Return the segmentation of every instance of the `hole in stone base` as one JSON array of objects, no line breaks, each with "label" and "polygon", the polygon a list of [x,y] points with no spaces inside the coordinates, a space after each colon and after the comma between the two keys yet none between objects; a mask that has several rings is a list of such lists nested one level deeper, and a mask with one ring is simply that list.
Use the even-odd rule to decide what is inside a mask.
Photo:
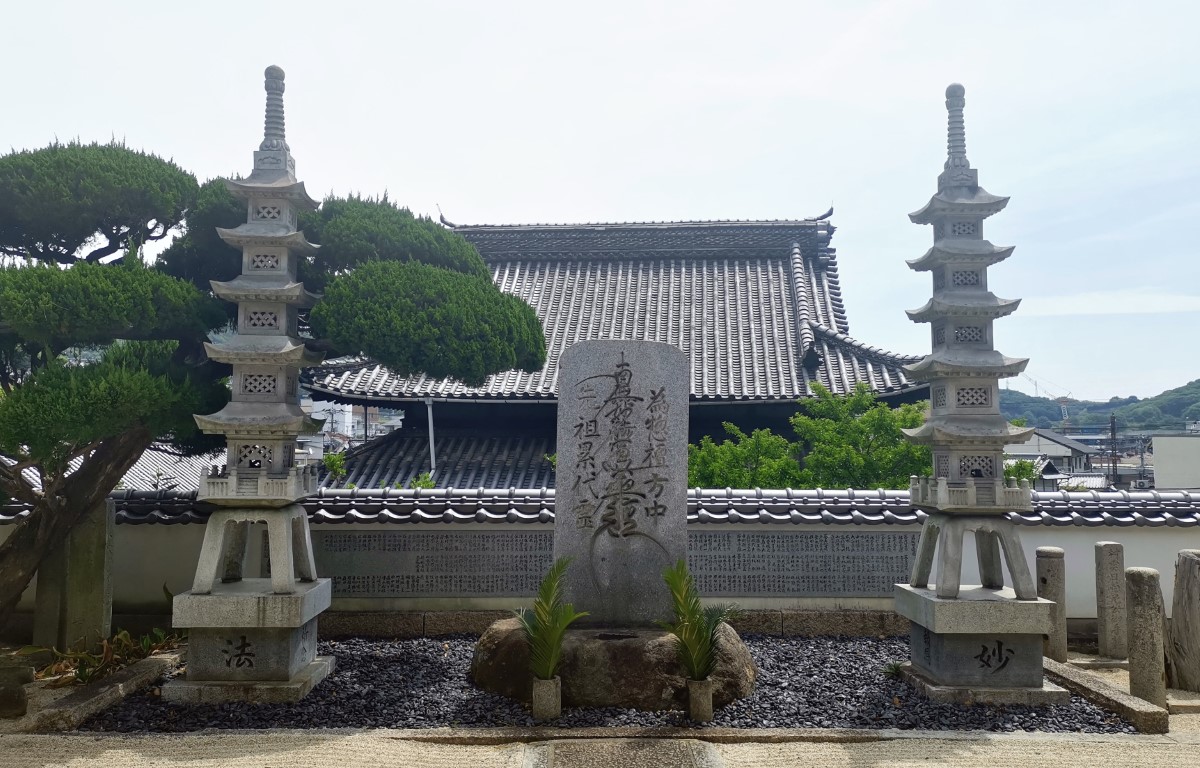
[{"label": "hole in stone base", "polygon": [[601,633],[596,636],[597,639],[604,640],[615,640],[632,639],[637,636],[633,634],[621,633]]}]

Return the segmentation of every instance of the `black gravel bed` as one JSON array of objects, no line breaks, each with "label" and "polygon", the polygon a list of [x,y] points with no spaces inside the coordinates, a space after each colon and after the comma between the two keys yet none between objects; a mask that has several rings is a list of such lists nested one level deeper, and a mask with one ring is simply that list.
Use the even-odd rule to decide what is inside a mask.
[{"label": "black gravel bed", "polygon": [[[155,687],[135,695],[83,723],[81,731],[180,732],[212,728],[408,728],[533,726],[529,711],[521,703],[478,689],[467,679],[475,636],[386,640],[357,639],[321,642],[318,653],[337,656],[337,670],[298,704],[173,705],[162,701]],[[712,726],[742,728],[880,728],[957,730],[1137,733],[1127,721],[1074,695],[1069,706],[959,706],[928,702],[903,682],[885,674],[886,664],[908,659],[907,638],[789,638],[749,635],[744,638],[760,672],[753,695],[716,711]],[[612,708],[570,708],[549,725],[561,727],[630,726],[697,727],[680,711],[650,712]]]}]

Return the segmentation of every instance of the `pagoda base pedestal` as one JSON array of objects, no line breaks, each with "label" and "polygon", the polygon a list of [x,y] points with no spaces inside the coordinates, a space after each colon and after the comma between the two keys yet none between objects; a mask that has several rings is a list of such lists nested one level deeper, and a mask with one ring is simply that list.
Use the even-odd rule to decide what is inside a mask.
[{"label": "pagoda base pedestal", "polygon": [[1070,695],[1064,690],[1044,682],[1041,637],[1050,631],[1053,602],[1044,599],[1017,600],[1013,589],[976,586],[961,587],[958,598],[940,598],[932,588],[895,585],[896,612],[912,621],[910,660],[905,676],[930,699],[941,701],[1040,705],[1066,702]]},{"label": "pagoda base pedestal", "polygon": [[327,579],[298,583],[291,594],[276,594],[271,579],[245,579],[235,583],[215,585],[211,594],[182,593],[174,598],[173,627],[189,629],[187,673],[184,679],[172,681],[163,687],[162,696],[171,702],[212,703],[235,701],[270,702],[291,702],[298,701],[333,670],[333,657],[317,657],[317,615],[331,605],[331,581]]},{"label": "pagoda base pedestal", "polygon": [[1022,600],[1036,600],[1036,589],[1015,524],[1005,515],[977,515],[945,514],[931,510],[923,524],[910,582],[915,587],[927,588],[936,556],[939,580],[935,590],[938,597],[952,599],[959,595],[964,538],[969,531],[975,534],[979,571],[984,587],[998,589],[1004,586],[1002,564],[1006,562],[1012,578],[1016,598]]}]

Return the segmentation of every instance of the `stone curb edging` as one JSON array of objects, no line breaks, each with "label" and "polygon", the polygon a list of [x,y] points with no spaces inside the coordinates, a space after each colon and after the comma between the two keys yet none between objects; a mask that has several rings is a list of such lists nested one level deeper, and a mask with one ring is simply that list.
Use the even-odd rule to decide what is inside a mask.
[{"label": "stone curb edging", "polygon": [[1200,733],[1162,734],[1112,734],[1069,732],[1000,732],[973,730],[956,731],[881,729],[782,728],[777,729],[626,727],[559,728],[551,727],[503,727],[497,728],[370,729],[358,728],[286,729],[228,729],[210,728],[184,733],[146,733],[86,732],[88,738],[130,738],[180,739],[189,736],[248,735],[296,731],[311,735],[342,736],[368,732],[383,738],[433,744],[469,746],[490,746],[514,743],[536,743],[550,741],[612,739],[688,739],[718,744],[853,743],[911,740],[928,740],[969,742],[992,741],[1026,741],[1053,743],[1073,743],[1200,744]]},{"label": "stone curb edging", "polygon": [[43,709],[27,714],[28,720],[21,728],[25,732],[67,731],[75,729],[88,718],[149,685],[164,673],[174,669],[186,658],[186,648],[158,654],[140,660],[92,685],[83,687],[55,701]]},{"label": "stone curb edging", "polygon": [[1127,693],[1116,687],[1095,678],[1069,664],[1060,663],[1045,657],[1043,661],[1044,670],[1049,678],[1097,705],[1113,710],[1128,720],[1141,732],[1147,734],[1166,734],[1169,729],[1169,716],[1168,711]]}]

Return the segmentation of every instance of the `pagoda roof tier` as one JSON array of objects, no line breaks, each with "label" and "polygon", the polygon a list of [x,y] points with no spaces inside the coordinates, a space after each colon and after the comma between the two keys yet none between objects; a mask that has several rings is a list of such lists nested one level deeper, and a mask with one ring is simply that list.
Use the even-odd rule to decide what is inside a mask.
[{"label": "pagoda roof tier", "polygon": [[918,224],[930,224],[937,218],[947,215],[963,215],[987,217],[1002,211],[1007,205],[1009,198],[993,195],[979,186],[957,186],[939,190],[921,210],[909,214],[911,222]]},{"label": "pagoda roof tier", "polygon": [[1009,258],[1015,246],[996,246],[986,240],[969,240],[952,239],[939,241],[920,258],[905,262],[915,271],[928,271],[949,264],[959,264],[975,266],[990,266]]},{"label": "pagoda roof tier", "polygon": [[221,299],[232,302],[254,301],[265,302],[277,302],[300,307],[312,307],[320,296],[306,291],[302,282],[287,281],[280,276],[276,277],[240,275],[231,281],[209,281],[214,293]]},{"label": "pagoda roof tier", "polygon": [[913,322],[929,322],[945,317],[958,317],[994,319],[1006,316],[1014,312],[1020,304],[1021,299],[1002,299],[989,292],[967,291],[945,291],[933,297],[921,308],[905,311]]},{"label": "pagoda roof tier", "polygon": [[285,199],[310,210],[316,210],[320,203],[311,198],[307,193],[303,182],[297,180],[289,174],[282,175],[269,180],[253,175],[247,179],[239,180],[225,179],[225,184],[230,193],[242,200],[266,197]]},{"label": "pagoda roof tier", "polygon": [[324,354],[307,348],[303,342],[286,336],[247,335],[237,334],[225,341],[204,344],[208,357],[218,362],[230,364],[291,365],[302,367],[316,365],[324,359]]},{"label": "pagoda roof tier", "polygon": [[307,241],[302,232],[294,231],[287,225],[282,223],[253,222],[242,224],[233,229],[217,228],[218,234],[225,243],[235,247],[257,246],[262,247],[285,247],[294,252],[304,255],[314,255],[320,246]]},{"label": "pagoda roof tier", "polygon": [[1034,428],[1020,427],[1010,424],[1003,415],[965,415],[959,416],[949,415],[932,419],[919,427],[902,430],[912,442],[925,445],[949,445],[953,446],[976,445],[1000,446],[1024,442],[1034,433]]},{"label": "pagoda roof tier", "polygon": [[208,434],[223,434],[236,437],[281,436],[318,433],[325,420],[315,420],[295,403],[271,403],[230,401],[217,413],[206,415],[194,415],[194,419],[201,430]]},{"label": "pagoda roof tier", "polygon": [[918,362],[903,366],[906,372],[918,380],[955,377],[968,378],[1005,378],[1017,375],[1025,369],[1029,359],[1009,357],[995,350],[952,349],[942,349],[927,356]]}]

